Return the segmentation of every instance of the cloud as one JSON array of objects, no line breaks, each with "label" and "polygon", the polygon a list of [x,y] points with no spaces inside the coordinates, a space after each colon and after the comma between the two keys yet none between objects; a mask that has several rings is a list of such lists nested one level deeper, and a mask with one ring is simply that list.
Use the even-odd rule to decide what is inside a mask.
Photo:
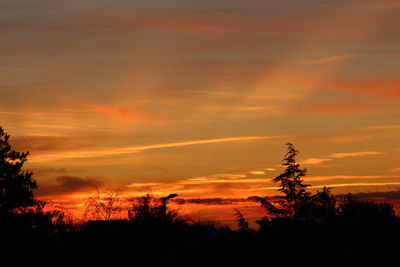
[{"label": "cloud", "polygon": [[388,1],[376,1],[366,2],[365,4],[365,8],[374,9],[391,9],[389,10],[396,9],[400,9],[400,2],[399,2],[396,0],[390,0]]},{"label": "cloud", "polygon": [[47,152],[52,151],[68,150],[86,147],[97,139],[95,136],[88,137],[82,136],[64,136],[61,135],[57,136],[29,136],[13,137],[9,140],[14,149],[18,151],[29,151],[34,152],[34,154]]},{"label": "cloud", "polygon": [[195,178],[191,178],[193,179],[190,179],[179,182],[179,184],[221,184],[228,183],[233,184],[237,183],[239,184],[248,183],[270,183],[271,179],[248,178],[234,179],[207,179],[205,178],[201,179]]},{"label": "cloud", "polygon": [[378,130],[400,130],[400,125],[383,125],[381,126],[374,126],[368,127],[365,129]]},{"label": "cloud", "polygon": [[358,180],[363,179],[376,179],[387,178],[391,178],[391,176],[375,175],[329,175],[325,176],[306,176],[305,179],[307,181],[324,181],[342,179],[354,179]]},{"label": "cloud", "polygon": [[366,151],[365,151],[363,152],[356,152],[338,153],[334,153],[329,155],[329,157],[334,158],[341,158],[356,157],[370,155],[382,155],[386,153],[382,152]]},{"label": "cloud", "polygon": [[265,175],[265,171],[249,171],[248,174],[253,175]]},{"label": "cloud", "polygon": [[113,108],[97,106],[92,106],[93,110],[98,113],[114,118],[122,120],[131,120],[144,121],[149,119],[149,116],[144,115],[139,113],[136,109],[123,107],[119,107]]},{"label": "cloud", "polygon": [[179,199],[172,199],[171,202],[178,204],[197,204],[216,205],[226,205],[239,204],[243,203],[248,202],[248,200],[244,198],[197,198],[181,199],[177,198]]},{"label": "cloud", "polygon": [[323,163],[332,161],[332,159],[326,158],[308,158],[301,162],[301,164],[308,165],[318,165]]},{"label": "cloud", "polygon": [[33,168],[35,169],[30,169],[34,174],[36,176],[43,176],[51,174],[54,174],[67,173],[67,172],[66,168],[58,168],[60,169],[52,168]]},{"label": "cloud", "polygon": [[319,82],[319,86],[336,90],[341,91],[348,92],[370,96],[378,97],[379,98],[393,101],[394,100],[400,100],[400,80],[397,78],[371,78],[365,77],[361,79],[357,78],[347,77],[342,77],[342,79],[337,78],[335,79],[333,78],[328,81],[323,81]]},{"label": "cloud", "polygon": [[246,178],[247,176],[247,174],[240,173],[236,174],[232,174],[227,173],[223,174],[216,174],[205,176],[198,177],[189,179],[191,181],[205,181],[223,179],[229,179],[227,180]]},{"label": "cloud", "polygon": [[145,182],[143,183],[133,183],[126,185],[126,187],[131,188],[137,188],[144,187],[157,186],[161,185],[164,183],[149,182]]},{"label": "cloud", "polygon": [[362,114],[377,110],[378,108],[375,103],[363,102],[356,102],[353,101],[349,102],[341,102],[333,103],[325,102],[327,103],[309,104],[303,108],[299,108],[294,111],[297,113],[322,114],[330,114],[328,113],[337,114],[357,114],[361,113]]},{"label": "cloud", "polygon": [[354,133],[349,133],[347,134],[339,134],[319,135],[311,135],[299,136],[298,138],[302,139],[303,140],[315,142],[315,141],[320,142],[344,143],[362,142],[373,138],[375,136],[370,134]]},{"label": "cloud", "polygon": [[220,16],[218,20],[213,21],[211,17],[205,18],[204,16],[200,17],[192,15],[190,16],[173,16],[165,14],[156,16],[149,14],[145,16],[142,15],[115,9],[103,9],[97,8],[96,10],[102,22],[106,21],[110,22],[108,24],[115,27],[131,29],[150,29],[174,32],[201,33],[209,33],[220,34],[233,33],[237,29],[228,23]]},{"label": "cloud", "polygon": [[238,174],[218,174],[203,176],[168,182],[160,182],[156,183],[152,182],[137,182],[129,184],[126,186],[132,194],[137,194],[140,192],[152,192],[161,195],[173,192],[181,194],[187,197],[194,196],[219,196],[223,195],[228,196],[238,192],[245,193],[248,189],[267,184],[271,184],[271,178],[248,178],[246,173],[240,173]]},{"label": "cloud", "polygon": [[317,189],[318,188],[329,187],[333,188],[338,187],[347,187],[358,186],[356,187],[363,186],[377,186],[396,185],[400,185],[400,182],[381,182],[376,183],[370,182],[372,183],[350,183],[336,184],[332,184],[313,186],[308,187]]},{"label": "cloud", "polygon": [[327,140],[331,142],[338,143],[343,143],[352,142],[350,143],[356,142],[360,142],[368,140],[372,138],[373,138],[373,136],[364,134],[346,134],[342,135],[339,135],[327,137]]},{"label": "cloud", "polygon": [[351,194],[354,196],[360,198],[377,198],[396,199],[400,199],[400,190],[394,190],[392,191],[382,192],[376,191],[378,192],[373,192],[357,193]]},{"label": "cloud", "polygon": [[333,56],[321,58],[313,60],[308,60],[295,62],[298,64],[305,64],[309,65],[322,64],[332,63],[345,60],[346,59],[353,57],[353,55],[346,54],[344,55]]},{"label": "cloud", "polygon": [[112,118],[120,120],[144,121],[148,121],[154,119],[154,117],[144,113],[135,108],[129,107],[117,107],[109,105],[103,105],[89,101],[81,99],[65,99],[64,102],[69,103],[85,109],[85,111],[100,114]]},{"label": "cloud", "polygon": [[384,152],[364,151],[362,152],[354,152],[338,153],[334,153],[327,156],[329,158],[308,158],[301,162],[301,164],[308,165],[319,165],[327,162],[331,162],[334,159],[338,158],[342,158],[357,157],[371,155],[381,155],[385,154]]},{"label": "cloud", "polygon": [[130,146],[110,149],[104,150],[87,150],[66,152],[55,154],[51,154],[36,156],[30,159],[31,162],[46,162],[60,160],[65,159],[88,158],[100,157],[127,154],[137,153],[149,150],[155,149],[159,149],[180,147],[196,145],[207,144],[212,144],[230,142],[236,142],[253,141],[269,139],[274,138],[283,138],[283,136],[250,136],[246,137],[232,137],[211,139],[193,140],[187,141],[158,144],[139,146]]},{"label": "cloud", "polygon": [[394,168],[390,169],[390,172],[400,172],[400,167],[396,167],[398,168]]},{"label": "cloud", "polygon": [[89,177],[67,176],[57,176],[50,182],[45,183],[39,187],[38,191],[39,195],[57,195],[68,194],[77,192],[81,192],[84,190],[95,189],[96,187],[100,187],[104,184],[105,180],[103,177]]}]

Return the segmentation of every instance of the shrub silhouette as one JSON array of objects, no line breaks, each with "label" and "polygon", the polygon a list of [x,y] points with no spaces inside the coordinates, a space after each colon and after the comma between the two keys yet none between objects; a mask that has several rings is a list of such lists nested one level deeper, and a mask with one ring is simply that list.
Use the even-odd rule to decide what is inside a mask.
[{"label": "shrub silhouette", "polygon": [[331,194],[330,189],[324,186],[322,192],[319,191],[315,194],[310,196],[307,204],[304,208],[305,208],[302,212],[304,218],[308,218],[308,220],[312,220],[318,223],[325,223],[331,220],[336,216],[338,212],[337,207],[337,201],[335,197]]},{"label": "shrub silhouette", "polygon": [[102,193],[99,188],[96,188],[96,192],[94,196],[89,197],[85,208],[84,217],[86,218],[88,217],[96,219],[105,220],[107,221],[112,219],[116,212],[120,211],[122,203],[120,198],[121,190],[117,188],[118,189],[113,189]]},{"label": "shrub silhouette", "polygon": [[355,226],[356,225],[374,225],[374,226],[386,224],[392,224],[396,218],[394,209],[393,204],[382,202],[363,201],[356,198],[351,194],[349,194],[341,200],[338,207],[340,216],[345,222],[346,224]]},{"label": "shrub silhouette", "polygon": [[128,218],[130,221],[141,222],[173,222],[179,218],[178,211],[167,208],[167,204],[168,200],[178,196],[177,194],[171,194],[168,196],[157,199],[153,195],[147,194],[143,196],[132,201],[132,208],[128,212]]}]

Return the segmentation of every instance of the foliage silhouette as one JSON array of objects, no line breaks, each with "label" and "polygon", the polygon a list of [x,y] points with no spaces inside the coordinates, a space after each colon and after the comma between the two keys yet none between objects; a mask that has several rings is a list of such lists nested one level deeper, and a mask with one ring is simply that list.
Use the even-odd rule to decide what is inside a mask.
[{"label": "foliage silhouette", "polygon": [[300,212],[304,218],[308,218],[308,220],[313,220],[318,223],[325,223],[331,220],[336,216],[338,212],[337,207],[337,201],[335,197],[331,193],[330,189],[324,186],[322,191],[317,191],[317,194],[311,195],[308,199],[307,205],[305,205],[305,209]]},{"label": "foliage silhouette", "polygon": [[12,149],[9,142],[10,135],[5,132],[1,126],[0,129],[0,213],[9,212],[20,212],[29,207],[35,206],[36,202],[34,198],[32,190],[38,187],[36,182],[32,177],[32,172],[22,170],[23,166],[27,159],[29,152],[18,152]]},{"label": "foliage silhouette", "polygon": [[167,204],[168,200],[178,196],[177,194],[171,194],[165,197],[157,198],[150,194],[147,194],[143,196],[132,201],[132,208],[128,212],[128,218],[130,221],[143,222],[173,222],[178,219],[178,212],[175,210],[167,208]]},{"label": "foliage silhouette", "polygon": [[244,232],[250,231],[249,230],[249,224],[247,220],[245,218],[241,211],[237,209],[234,209],[236,214],[236,218],[235,218],[238,225],[238,227],[239,231]]},{"label": "foliage silhouette", "polygon": [[356,198],[350,193],[339,202],[338,212],[341,218],[349,225],[375,225],[392,224],[396,219],[395,213],[394,209],[393,204],[382,202],[363,201]]}]

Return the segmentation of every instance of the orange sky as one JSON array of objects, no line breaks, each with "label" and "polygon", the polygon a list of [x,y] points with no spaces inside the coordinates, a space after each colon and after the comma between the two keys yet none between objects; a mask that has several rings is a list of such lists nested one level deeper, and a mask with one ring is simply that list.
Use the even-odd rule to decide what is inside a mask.
[{"label": "orange sky", "polygon": [[253,195],[275,195],[276,191],[270,180],[282,171],[280,164],[286,149],[285,143],[292,142],[301,152],[299,160],[309,171],[305,180],[316,190],[324,185],[330,185],[335,193],[393,194],[400,195],[400,104],[400,33],[400,3],[395,0],[348,0],[328,1],[306,0],[260,1],[224,0],[212,1],[152,0],[143,2],[122,0],[110,1],[97,0],[65,1],[5,0],[0,3],[0,48],[2,52],[0,84],[0,123],[11,136],[16,149],[30,152],[27,168],[33,170],[40,187],[36,194],[56,201],[68,198],[85,198],[93,192],[94,185],[104,188],[121,188],[128,197],[150,192],[158,195],[177,193],[183,198],[243,198]]}]

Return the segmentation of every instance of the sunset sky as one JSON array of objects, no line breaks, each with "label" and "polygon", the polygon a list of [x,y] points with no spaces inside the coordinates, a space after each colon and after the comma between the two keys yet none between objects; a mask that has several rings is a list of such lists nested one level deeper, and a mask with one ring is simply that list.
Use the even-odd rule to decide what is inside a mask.
[{"label": "sunset sky", "polygon": [[298,159],[308,171],[305,181],[317,189],[325,185],[331,186],[334,193],[361,193],[400,199],[400,2],[396,0],[338,0],[332,1],[310,0],[215,0],[211,1],[157,0],[140,1],[132,0],[1,0],[0,5],[0,125],[11,135],[15,150],[31,152],[26,167],[32,171],[40,187],[35,194],[54,200],[85,197],[93,191],[94,185],[103,188],[122,188],[125,195],[134,196],[152,192],[157,195],[176,193],[182,198],[245,198],[252,195],[269,196],[278,194],[271,180],[282,171],[281,161],[286,151],[285,143],[290,142],[301,152]]}]

